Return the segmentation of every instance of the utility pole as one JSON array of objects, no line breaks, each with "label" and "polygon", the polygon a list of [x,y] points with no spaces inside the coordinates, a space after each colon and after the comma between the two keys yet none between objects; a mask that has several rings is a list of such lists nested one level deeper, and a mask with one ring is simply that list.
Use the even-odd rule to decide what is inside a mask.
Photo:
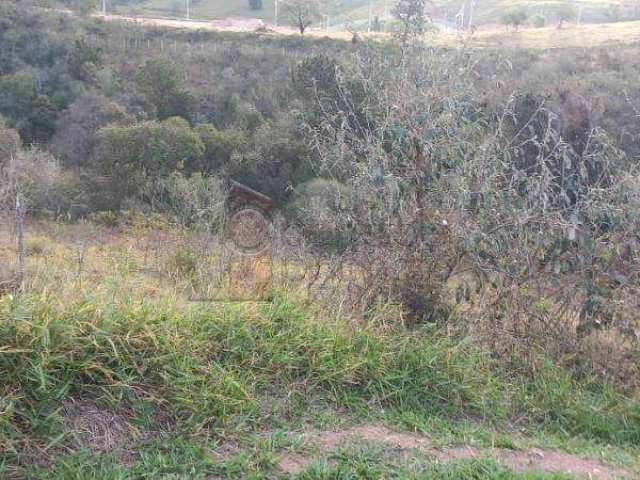
[{"label": "utility pole", "polygon": [[276,28],[278,25],[278,16],[279,12],[278,9],[279,5],[278,4],[278,0],[275,0],[275,21],[274,21]]},{"label": "utility pole", "polygon": [[578,10],[577,23],[578,26],[581,26],[583,10],[583,7],[584,6],[580,5]]},{"label": "utility pole", "polygon": [[369,0],[368,25],[368,32],[371,32],[372,26],[373,5],[373,0]]},{"label": "utility pole", "polygon": [[389,0],[385,0],[384,9],[384,24],[383,22],[384,27],[383,30],[387,32],[387,25],[390,24],[390,18]]},{"label": "utility pole", "polygon": [[106,16],[106,0],[102,0],[102,16]]},{"label": "utility pole", "polygon": [[186,0],[186,19],[189,20],[190,20],[190,0]]}]

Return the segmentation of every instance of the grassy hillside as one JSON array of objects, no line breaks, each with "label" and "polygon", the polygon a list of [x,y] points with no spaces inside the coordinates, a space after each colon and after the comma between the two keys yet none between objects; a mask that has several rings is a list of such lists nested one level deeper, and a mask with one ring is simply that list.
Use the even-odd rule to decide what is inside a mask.
[{"label": "grassy hillside", "polygon": [[[259,18],[269,22],[273,22],[275,15],[275,0],[263,0],[263,7],[259,10],[250,10],[248,0],[192,0],[191,7],[191,17],[198,19],[219,19],[229,17],[238,17]],[[135,10],[146,13],[184,17],[186,13],[185,0],[144,0],[140,2],[120,2],[118,9],[125,12]],[[327,15],[343,18],[353,14],[358,18],[364,18],[368,16],[367,0],[348,0],[326,10]],[[384,8],[384,2],[380,0],[375,1],[379,4],[378,8]]]},{"label": "grassy hillside", "polygon": [[[260,18],[268,21],[272,21],[274,17],[274,0],[263,0],[263,8],[260,10],[251,10],[248,5],[248,1],[244,0],[193,0],[191,7],[191,17],[198,19],[216,19],[228,17],[241,17]],[[146,13],[151,13],[166,16],[184,17],[186,12],[184,1],[169,0],[147,0],[143,2],[129,2],[132,4],[130,8]],[[124,11],[128,10],[127,6],[124,5],[119,8]]]},{"label": "grassy hillside", "polygon": [[[541,356],[535,358],[535,376],[524,367],[513,371],[508,361],[490,356],[461,330],[428,326],[412,330],[375,320],[360,324],[306,305],[294,292],[274,295],[270,302],[244,303],[189,302],[190,274],[170,266],[194,236],[186,230],[140,224],[114,229],[93,224],[64,226],[46,223],[28,225],[28,292],[0,296],[0,478],[130,480],[145,478],[289,478],[308,479],[347,478],[398,478],[526,480],[572,480],[598,472],[598,478],[638,478],[639,403],[590,379],[576,380],[568,369]],[[5,247],[9,232],[0,228],[0,260],[10,260],[14,252]],[[71,254],[82,243],[87,262],[80,267]]]},{"label": "grassy hillside", "polygon": [[[498,23],[504,13],[510,10],[523,9],[531,16],[541,14],[553,21],[557,16],[558,12],[573,8],[575,15],[582,9],[581,20],[587,23],[600,23],[614,20],[612,5],[617,3],[601,0],[492,0],[490,1],[478,1],[474,15],[476,24]],[[445,0],[441,2],[443,10],[450,14],[454,14],[460,10],[464,0]]]},{"label": "grassy hillside", "polygon": [[[619,19],[630,12],[616,10],[617,3],[603,0],[546,0],[542,1],[532,0],[492,0],[478,2],[474,14],[477,24],[498,23],[505,12],[514,9],[525,9],[530,16],[538,14],[544,15],[551,21],[557,17],[558,12],[572,8],[576,16],[581,9],[581,18],[583,22],[590,23],[606,22]],[[249,9],[247,0],[192,0],[191,12],[193,18],[208,19],[218,19],[232,16],[258,18],[271,22],[274,18],[274,0],[263,0],[263,8],[258,11]],[[144,0],[140,1],[121,1],[119,7],[123,11],[137,10],[144,13],[175,16],[185,16],[185,2],[181,0]],[[369,2],[365,0],[346,0],[326,9],[327,14],[336,21],[367,19],[369,14]],[[432,9],[436,16],[454,18],[465,0],[436,0],[436,7]],[[394,4],[394,0],[373,0],[373,14],[382,17],[387,16]]]},{"label": "grassy hillside", "polygon": [[[558,480],[640,478],[640,271],[640,172],[640,45],[585,46],[609,29],[628,42],[637,23],[526,30],[437,35],[460,48],[418,48],[409,57],[391,42],[347,42],[309,36],[215,31],[213,22],[187,22],[149,17],[137,23],[77,16],[0,1],[0,60],[0,480],[303,479]],[[247,190],[227,187],[226,179],[236,180],[274,199],[272,212],[261,214],[262,207],[231,209]],[[28,207],[23,223],[15,212],[16,199]]]}]

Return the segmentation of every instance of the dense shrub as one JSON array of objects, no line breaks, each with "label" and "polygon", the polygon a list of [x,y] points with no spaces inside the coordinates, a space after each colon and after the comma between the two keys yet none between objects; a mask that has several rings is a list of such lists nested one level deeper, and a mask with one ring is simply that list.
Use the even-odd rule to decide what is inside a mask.
[{"label": "dense shrub", "polygon": [[317,178],[296,187],[294,196],[286,206],[286,216],[291,223],[300,229],[306,240],[310,245],[323,251],[342,251],[350,245],[352,241],[350,237],[350,221],[349,214],[354,208],[354,200],[353,195],[346,186],[334,180]]},{"label": "dense shrub", "polygon": [[132,122],[132,118],[127,113],[124,107],[97,93],[88,93],[77,98],[59,117],[55,136],[52,140],[52,151],[66,164],[72,166],[79,166],[86,167],[91,166],[91,157],[95,146],[97,130],[110,124],[121,124],[125,125]]},{"label": "dense shrub", "polygon": [[248,148],[248,140],[245,134],[242,130],[232,130],[232,129],[221,131],[210,124],[200,124],[194,127],[205,147],[203,171],[209,173],[223,171],[227,172],[233,169],[233,165],[240,159],[242,155]]},{"label": "dense shrub", "polygon": [[136,76],[136,85],[154,107],[159,119],[164,119],[177,116],[189,119],[191,115],[191,110],[194,100],[192,95],[187,88],[185,75],[180,66],[168,59],[162,57],[148,60],[143,64]]},{"label": "dense shrub", "polygon": [[174,117],[161,122],[151,121],[130,125],[111,125],[103,128],[98,132],[97,143],[93,161],[98,170],[111,178],[113,189],[121,194],[122,198],[140,195],[158,179],[165,177],[175,171],[193,172],[201,170],[205,148],[200,138],[183,118]]},{"label": "dense shrub", "polygon": [[[344,113],[321,107],[321,118],[307,124],[324,172],[344,180],[355,199],[348,212],[336,212],[336,216],[350,219],[353,240],[344,261],[360,266],[363,278],[360,300],[366,307],[382,300],[403,303],[409,320],[446,319],[452,298],[444,287],[453,280],[460,286],[459,302],[485,305],[479,320],[490,327],[485,331],[504,347],[504,338],[516,338],[515,344],[531,341],[560,353],[573,350],[580,337],[596,329],[609,328],[630,332],[628,325],[636,322],[623,305],[632,300],[637,279],[633,265],[640,249],[637,234],[639,227],[634,205],[638,202],[637,172],[607,134],[593,127],[585,100],[563,93],[547,108],[547,102],[533,95],[513,96],[500,116],[492,120],[469,92],[474,91],[472,75],[449,76],[447,65],[431,54],[414,53],[413,61],[391,71],[362,62],[352,71],[358,80],[339,79],[336,89],[346,99],[352,84],[365,85],[364,95],[382,115],[366,124],[335,120],[356,116],[357,104]],[[369,78],[381,78],[382,82],[368,82]]]}]

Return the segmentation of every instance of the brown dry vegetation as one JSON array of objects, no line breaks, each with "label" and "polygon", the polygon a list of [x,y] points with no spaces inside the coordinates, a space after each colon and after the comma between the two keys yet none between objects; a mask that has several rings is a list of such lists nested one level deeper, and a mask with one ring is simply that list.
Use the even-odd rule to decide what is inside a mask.
[{"label": "brown dry vegetation", "polygon": [[[485,27],[471,34],[467,32],[456,33],[452,32],[438,32],[428,35],[428,43],[440,46],[452,47],[464,44],[476,48],[505,47],[509,48],[546,49],[582,47],[586,48],[640,43],[640,21],[579,25],[568,25],[560,29],[555,26],[540,28],[527,28],[516,31],[507,31],[502,27]],[[239,21],[218,21],[210,22],[144,17],[145,16],[132,17],[111,14],[104,17],[96,13],[96,18],[102,18],[108,21],[116,21],[131,22],[142,26],[155,27],[162,27],[191,30],[231,32],[252,32],[256,30],[254,23]],[[314,27],[308,30],[308,36],[321,37],[350,41],[354,35],[347,31]],[[300,35],[296,28],[282,27],[269,27],[272,34],[287,35]],[[391,38],[390,34],[375,32],[361,33],[361,37],[385,41]]]},{"label": "brown dry vegetation", "polygon": [[[401,47],[391,42],[346,42],[288,36],[205,32],[52,15],[39,9],[24,11],[0,0],[0,39],[12,47],[0,53],[0,165],[0,199],[6,218],[0,234],[0,478],[154,478],[172,474],[198,478],[277,477],[295,472],[302,478],[385,477],[467,478],[565,478],[555,470],[605,476],[636,474],[640,440],[639,366],[640,208],[638,60],[634,44],[586,49],[477,48],[486,33],[452,41],[462,48],[441,48],[412,37]],[[272,198],[239,216],[228,187],[231,177]],[[12,210],[17,198],[27,205],[24,276],[13,273],[17,255]],[[571,44],[569,30],[548,34],[552,42]],[[253,233],[269,236],[268,247],[243,236]],[[487,42],[509,43],[501,34]]]}]

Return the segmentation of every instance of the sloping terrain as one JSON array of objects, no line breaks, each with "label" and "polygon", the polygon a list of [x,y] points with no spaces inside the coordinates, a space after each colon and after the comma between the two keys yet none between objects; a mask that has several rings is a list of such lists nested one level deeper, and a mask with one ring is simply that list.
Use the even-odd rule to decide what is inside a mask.
[{"label": "sloping terrain", "polygon": [[[479,25],[495,23],[499,23],[505,12],[517,9],[522,9],[531,17],[536,14],[543,15],[550,21],[554,21],[560,12],[564,12],[570,17],[576,18],[580,14],[582,23],[602,23],[620,19],[615,15],[621,15],[624,9],[623,2],[611,2],[598,0],[492,0],[490,1],[477,1],[474,13],[475,23]],[[460,10],[465,0],[445,0],[440,2],[442,9],[450,14],[454,14]]]},{"label": "sloping terrain", "polygon": [[[456,32],[438,32],[428,40],[439,46],[456,46],[464,43],[479,48],[502,45],[514,48],[553,49],[560,48],[591,47],[606,45],[626,45],[640,42],[640,21],[575,26],[570,26],[560,29],[554,27],[522,29],[516,32],[502,29],[491,29],[481,30],[470,36]],[[161,18],[144,18],[122,15],[106,15],[105,20],[119,22],[130,22],[149,27],[163,27],[175,29],[210,31],[253,32],[259,26],[256,20],[238,18],[206,22],[199,21]],[[351,33],[335,29],[315,28],[307,31],[306,36],[325,37],[346,40],[351,40]],[[289,26],[272,27],[275,33],[279,34],[299,36],[299,32]],[[381,33],[362,34],[378,38],[388,38],[389,34]]]},{"label": "sloping terrain", "polygon": [[[493,0],[477,2],[473,15],[477,25],[499,23],[504,13],[510,10],[524,9],[530,17],[543,14],[550,22],[555,20],[560,12],[569,12],[568,16],[576,17],[580,15],[581,21],[585,23],[599,23],[627,19],[633,12],[633,2],[629,1],[580,0],[576,1],[564,0]],[[274,19],[275,11],[275,0],[263,0],[263,7],[259,10],[250,10],[248,0],[191,0],[191,17],[201,19],[219,19],[229,17],[244,17],[259,18],[271,23]],[[128,13],[135,11],[142,13],[167,16],[184,17],[186,13],[185,2],[178,0],[120,0],[115,7],[121,11]],[[355,21],[368,19],[369,13],[369,0],[345,0],[324,5],[327,15],[332,18],[332,22],[340,22],[348,19]],[[465,2],[461,0],[436,0],[430,9],[434,17],[453,19]],[[393,0],[374,0],[371,4],[373,14],[384,18],[389,15],[394,2]]]}]

